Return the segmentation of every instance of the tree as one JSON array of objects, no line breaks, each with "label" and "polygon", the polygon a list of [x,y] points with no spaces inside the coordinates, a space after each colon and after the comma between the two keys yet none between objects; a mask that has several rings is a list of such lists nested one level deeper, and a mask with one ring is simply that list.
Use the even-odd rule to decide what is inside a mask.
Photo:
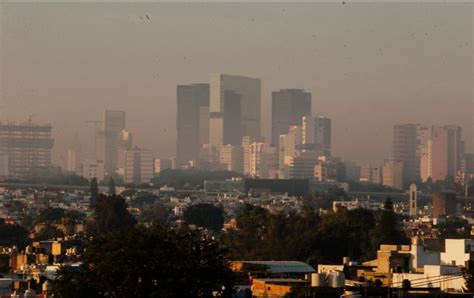
[{"label": "tree", "polygon": [[91,204],[93,205],[95,204],[97,199],[99,195],[99,188],[97,178],[96,179],[95,177],[91,179],[90,184],[90,188]]},{"label": "tree", "polygon": [[157,201],[153,203],[151,207],[143,211],[141,215],[139,217],[139,221],[141,222],[157,224],[168,224],[172,216],[172,212],[170,207],[159,201]]},{"label": "tree", "polygon": [[372,240],[373,248],[374,250],[378,249],[380,244],[403,244],[407,243],[407,238],[399,228],[399,226],[396,215],[393,209],[393,204],[390,198],[391,197],[387,197],[384,203],[384,207],[381,213],[380,218],[376,226]]},{"label": "tree", "polygon": [[21,247],[25,246],[28,241],[28,231],[22,227],[16,224],[7,224],[4,219],[0,219],[0,246],[10,246],[15,245]]},{"label": "tree", "polygon": [[56,223],[60,222],[63,217],[65,213],[65,210],[61,208],[47,208],[43,210],[42,210],[38,216],[36,220],[37,223]]},{"label": "tree", "polygon": [[267,222],[270,215],[268,211],[262,207],[245,204],[237,213],[236,218],[237,230],[232,230],[222,236],[225,247],[229,249],[233,258],[240,259],[264,259],[266,252],[263,241],[265,238]]},{"label": "tree", "polygon": [[115,195],[116,193],[116,188],[114,179],[111,177],[109,181],[109,194],[111,195]]},{"label": "tree", "polygon": [[92,285],[90,270],[84,265],[75,267],[69,266],[61,266],[57,272],[57,278],[51,282],[52,286],[52,290],[55,297],[81,298],[82,297],[95,297],[93,298],[101,297],[98,292]]},{"label": "tree", "polygon": [[216,231],[221,230],[224,222],[224,214],[223,209],[212,205],[213,204],[200,204],[192,205],[185,210],[183,214],[183,219],[189,224],[194,224],[205,228],[211,230]]},{"label": "tree", "polygon": [[47,224],[42,230],[35,235],[35,240],[39,241],[48,240],[56,238],[63,237],[64,235],[64,233],[60,230],[53,226],[49,224]]},{"label": "tree", "polygon": [[234,277],[227,264],[224,252],[217,243],[197,232],[186,229],[173,230],[160,226],[154,226],[150,228],[137,227],[127,231],[123,230],[96,237],[88,243],[82,258],[84,266],[75,269],[69,268],[63,268],[58,271],[57,278],[51,283],[55,297],[207,297],[231,297],[234,281]]},{"label": "tree", "polygon": [[323,262],[339,263],[345,255],[355,260],[363,260],[373,255],[371,240],[372,231],[375,224],[375,219],[372,211],[365,209],[348,210],[342,208],[336,212],[331,212],[319,217],[311,206],[306,206],[299,212],[295,212],[271,214],[267,210],[257,206],[247,205],[238,211],[236,217],[237,229],[228,231],[222,235],[222,243],[230,250],[232,257],[236,259],[273,260],[297,260],[307,262],[313,265]]},{"label": "tree", "polygon": [[440,234],[439,238],[443,239],[466,239],[470,238],[471,232],[471,226],[467,220],[459,217],[454,216],[450,216],[446,218],[445,222],[438,225],[438,229]]},{"label": "tree", "polygon": [[474,261],[470,260],[468,260],[465,268],[463,268],[463,276],[465,281],[465,285],[463,289],[465,291],[463,292],[473,293],[474,291]]},{"label": "tree", "polygon": [[136,222],[135,218],[128,212],[125,200],[121,196],[113,195],[109,196],[102,194],[98,197],[93,216],[93,221],[90,226],[92,233],[105,233],[116,230],[131,228],[135,226]]}]

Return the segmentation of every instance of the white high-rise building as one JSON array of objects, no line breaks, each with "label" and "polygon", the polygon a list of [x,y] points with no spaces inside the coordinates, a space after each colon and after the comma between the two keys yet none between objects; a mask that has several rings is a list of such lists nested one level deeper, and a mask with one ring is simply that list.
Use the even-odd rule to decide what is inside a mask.
[{"label": "white high-rise building", "polygon": [[434,181],[445,180],[447,176],[454,177],[465,169],[463,163],[464,157],[464,144],[462,140],[462,131],[461,127],[455,126],[432,126],[430,136],[424,139],[421,153],[420,168],[420,176],[422,181],[426,181],[429,177]]},{"label": "white high-rise building", "polygon": [[130,132],[126,130],[122,130],[119,135],[118,146],[118,155],[117,170],[116,172],[119,176],[124,177],[125,173],[125,163],[126,153],[127,151],[132,149],[133,147],[133,136]]},{"label": "white high-rise building", "polygon": [[261,142],[254,142],[249,146],[250,154],[250,176],[255,177],[261,177],[262,175],[263,159],[263,151],[266,145],[265,143]]},{"label": "white high-rise building", "polygon": [[293,164],[293,160],[298,153],[301,145],[303,141],[303,137],[302,126],[290,126],[288,134],[280,135],[279,146],[279,178],[284,179],[288,179],[290,176],[290,168]]}]

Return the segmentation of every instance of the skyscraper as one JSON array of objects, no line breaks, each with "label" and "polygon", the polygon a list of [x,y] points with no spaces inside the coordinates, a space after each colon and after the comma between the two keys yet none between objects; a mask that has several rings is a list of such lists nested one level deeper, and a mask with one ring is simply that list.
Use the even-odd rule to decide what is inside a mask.
[{"label": "skyscraper", "polygon": [[279,139],[280,135],[287,134],[290,126],[301,125],[302,117],[311,115],[311,93],[305,91],[301,89],[280,89],[282,90],[272,92],[272,138],[271,142],[272,146],[278,147]]},{"label": "skyscraper", "polygon": [[280,135],[278,152],[279,156],[279,178],[284,179],[290,178],[290,170],[293,165],[294,158],[297,156],[298,150],[302,143],[302,126],[291,126],[287,134]]},{"label": "skyscraper", "polygon": [[396,124],[393,128],[392,156],[394,160],[400,160],[403,164],[403,176],[404,186],[408,186],[409,183],[417,181],[421,177],[422,167],[422,157],[428,149],[429,144],[428,143],[430,133],[427,127],[417,124]]},{"label": "skyscraper", "polygon": [[320,117],[302,116],[302,142],[304,150],[314,151],[316,153],[322,155],[331,156],[331,119],[324,117]]},{"label": "skyscraper", "polygon": [[10,123],[4,124],[0,123],[0,150],[6,153],[3,162],[8,161],[8,173],[11,177],[22,180],[40,175],[43,171],[51,169],[51,151],[54,141],[51,135],[52,126],[48,124],[42,125],[28,122],[20,124]]},{"label": "skyscraper", "polygon": [[77,173],[79,170],[80,165],[82,161],[82,153],[81,146],[78,134],[76,133],[75,133],[71,144],[67,152],[67,171]]},{"label": "skyscraper", "polygon": [[125,172],[125,163],[126,153],[127,151],[132,149],[133,147],[133,136],[130,132],[126,130],[122,130],[119,134],[118,143],[118,155],[117,170],[116,172],[119,176],[123,177]]},{"label": "skyscraper", "polygon": [[430,152],[431,154],[430,158],[431,166],[431,177],[433,181],[445,180],[447,176],[455,177],[458,171],[462,171],[463,162],[464,146],[462,140],[462,131],[461,127],[455,126],[433,126],[431,136],[431,148]]},{"label": "skyscraper", "polygon": [[106,110],[104,116],[104,129],[103,129],[105,145],[105,170],[106,174],[111,176],[115,175],[118,168],[119,148],[120,137],[120,133],[126,128],[126,115],[124,111],[116,111]]},{"label": "skyscraper", "polygon": [[[241,76],[221,74],[212,74],[210,80],[210,119],[209,142],[211,146],[218,148],[222,145],[237,143],[237,138],[240,145],[241,136],[248,136],[256,138],[260,137],[261,133],[260,113],[261,109],[261,84],[259,79],[252,78]],[[236,137],[231,135],[237,133]]]},{"label": "skyscraper", "polygon": [[176,162],[178,167],[182,167],[188,164],[189,161],[196,161],[199,157],[201,145],[209,143],[209,84],[193,84],[189,85],[177,85],[177,132],[176,155]]}]

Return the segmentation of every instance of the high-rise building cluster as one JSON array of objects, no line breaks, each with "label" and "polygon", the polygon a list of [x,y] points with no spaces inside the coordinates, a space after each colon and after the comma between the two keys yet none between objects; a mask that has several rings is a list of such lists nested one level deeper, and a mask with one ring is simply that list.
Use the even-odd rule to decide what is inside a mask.
[{"label": "high-rise building cluster", "polygon": [[[86,154],[76,133],[66,153],[65,169],[89,179],[96,178],[103,180],[109,177],[120,179],[125,183],[141,184],[149,182],[152,177],[167,169],[186,169],[221,170],[232,171],[249,177],[273,179],[308,179],[321,182],[334,181],[356,181],[379,184],[399,189],[407,189],[411,183],[446,180],[448,177],[464,184],[474,177],[474,154],[465,153],[461,127],[450,125],[428,127],[420,124],[396,124],[393,128],[392,155],[381,165],[369,165],[359,166],[353,162],[343,160],[332,155],[332,122],[330,118],[312,114],[312,94],[305,90],[292,88],[276,90],[271,93],[271,134],[268,140],[262,136],[261,105],[261,79],[244,76],[217,73],[210,75],[209,82],[184,85],[178,85],[176,90],[177,116],[176,122],[177,136],[175,157],[155,159],[153,152],[135,145],[132,133],[126,128],[126,111],[106,110],[102,120],[90,120],[85,122],[94,124],[94,154]],[[10,123],[0,124],[0,179],[10,178],[25,180],[40,175],[52,169],[51,152],[54,143],[50,125],[35,124],[30,120],[21,124]]]},{"label": "high-rise building cluster", "polygon": [[393,159],[402,163],[403,167],[403,177],[404,185],[414,182],[420,181],[425,182],[429,180],[434,182],[446,180],[448,178],[456,179],[460,176],[464,176],[466,170],[471,171],[465,165],[464,143],[462,137],[462,128],[458,126],[448,125],[440,126],[434,125],[430,127],[418,124],[400,124],[394,126],[393,135]]},{"label": "high-rise building cluster", "polygon": [[87,159],[82,159],[79,142],[76,138],[68,151],[68,170],[76,173],[88,179],[96,178],[100,181],[110,178],[118,179],[127,184],[131,183],[135,184],[148,183],[154,175],[154,158],[153,153],[149,150],[137,147],[133,141],[133,134],[126,129],[126,115],[125,111],[105,110],[103,121],[90,121],[95,124],[100,123],[104,123],[101,129],[96,127],[95,136],[95,145],[94,152],[91,158]]},{"label": "high-rise building cluster", "polygon": [[214,170],[218,169],[238,172],[250,177],[271,178],[305,178],[325,181],[337,178],[339,161],[331,156],[331,120],[327,117],[311,116],[312,104],[311,93],[298,89],[283,89],[272,92],[272,107],[271,140],[265,140],[261,133],[261,83],[259,79],[241,76],[222,74],[211,74],[209,84],[181,85],[177,87],[177,132],[176,163],[178,168],[197,167]]},{"label": "high-rise building cluster", "polygon": [[383,166],[379,167],[370,165],[362,167],[360,180],[370,182],[400,189],[407,189],[411,183],[444,181],[447,179],[456,180],[462,184],[466,183],[470,179],[474,176],[474,168],[470,162],[471,154],[464,153],[464,143],[462,137],[462,127],[451,125],[434,125],[430,127],[424,125],[407,123],[409,124],[397,124],[393,126],[393,132],[392,153],[391,157],[385,160]]}]

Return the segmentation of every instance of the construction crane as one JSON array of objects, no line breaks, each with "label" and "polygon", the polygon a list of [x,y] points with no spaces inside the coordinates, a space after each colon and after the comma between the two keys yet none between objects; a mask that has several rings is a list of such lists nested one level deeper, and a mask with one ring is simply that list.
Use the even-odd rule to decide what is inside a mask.
[{"label": "construction crane", "polygon": [[84,122],[87,124],[93,124],[94,126],[94,159],[97,160],[97,142],[99,134],[100,130],[99,132],[98,125],[102,123],[103,123],[103,121],[97,120],[88,120]]},{"label": "construction crane", "polygon": [[27,124],[30,125],[32,124],[33,117],[37,115],[35,114],[29,114],[26,119]]}]

